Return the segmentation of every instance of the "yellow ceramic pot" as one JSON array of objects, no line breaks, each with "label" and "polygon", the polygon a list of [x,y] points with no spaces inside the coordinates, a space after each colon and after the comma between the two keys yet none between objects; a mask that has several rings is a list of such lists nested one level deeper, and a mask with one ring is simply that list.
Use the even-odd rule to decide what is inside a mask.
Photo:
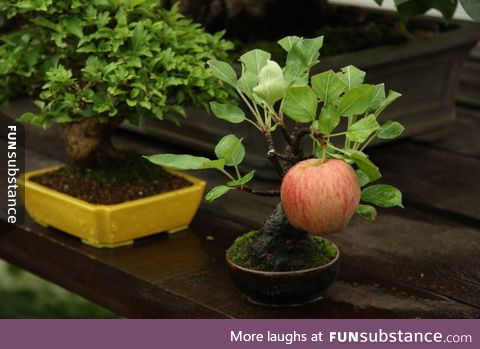
[{"label": "yellow ceramic pot", "polygon": [[192,186],[169,192],[114,205],[95,205],[59,192],[29,180],[33,176],[59,168],[55,167],[25,173],[20,177],[19,183],[26,209],[32,219],[41,225],[56,228],[62,231],[80,238],[85,243],[97,247],[115,247],[133,243],[135,239],[162,232],[173,233],[187,228],[192,220],[201,202],[206,182],[192,176],[177,172],[172,172],[192,182]]}]

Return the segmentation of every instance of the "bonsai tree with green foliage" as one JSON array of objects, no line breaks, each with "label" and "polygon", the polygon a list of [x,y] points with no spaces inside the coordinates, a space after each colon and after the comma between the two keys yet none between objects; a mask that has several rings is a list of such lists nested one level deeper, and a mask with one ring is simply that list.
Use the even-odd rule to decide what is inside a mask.
[{"label": "bonsai tree with green foliage", "polygon": [[201,27],[179,13],[176,5],[168,10],[162,7],[160,0],[65,0],[61,1],[45,0],[0,0],[0,11],[12,24],[10,31],[0,36],[0,104],[5,104],[20,95],[34,96],[38,112],[23,114],[19,120],[45,128],[54,123],[61,124],[64,132],[67,152],[71,163],[81,166],[93,163],[100,156],[122,156],[110,141],[112,130],[125,120],[137,125],[145,116],[178,122],[178,116],[185,116],[184,105],[190,104],[207,108],[209,99],[225,100],[228,92],[212,78],[213,74],[206,62],[210,59],[225,59],[232,44],[222,39],[223,33],[208,34]]},{"label": "bonsai tree with green foliage", "polygon": [[[315,254],[318,238],[313,236],[332,232],[341,228],[350,218],[349,210],[369,220],[376,218],[376,210],[371,204],[383,207],[402,206],[402,196],[399,190],[387,184],[370,184],[381,178],[380,170],[365,153],[366,146],[376,138],[393,139],[405,130],[399,122],[389,120],[381,123],[378,116],[401,95],[393,90],[387,93],[383,84],[373,85],[364,82],[366,73],[352,66],[347,66],[336,72],[330,70],[310,77],[310,69],[319,62],[319,51],[323,43],[323,37],[307,39],[290,35],[278,42],[287,53],[286,62],[282,66],[271,60],[271,53],[256,49],[248,52],[240,57],[242,69],[240,78],[228,63],[216,59],[209,62],[218,79],[235,90],[249,111],[249,116],[236,105],[212,101],[211,108],[215,116],[230,123],[249,123],[265,137],[266,155],[282,182],[281,189],[258,189],[251,185],[256,170],[243,172],[240,167],[246,152],[243,140],[231,134],[221,138],[215,149],[216,158],[171,154],[159,154],[146,157],[152,162],[158,165],[184,170],[215,169],[224,174],[227,180],[225,184],[214,187],[206,196],[207,201],[212,201],[236,189],[261,196],[281,196],[281,202],[259,231],[241,238],[237,245],[247,246],[239,255],[241,265],[255,269],[281,271],[318,266]],[[313,172],[309,178],[289,180],[294,170],[300,168],[297,178],[306,177],[300,173],[307,167]],[[272,135],[277,132],[281,133],[286,143],[285,149],[279,150]],[[338,175],[338,180],[328,187],[321,188],[316,198],[317,189]],[[307,188],[312,193],[301,194],[303,188]],[[303,212],[294,212],[298,207]]]}]

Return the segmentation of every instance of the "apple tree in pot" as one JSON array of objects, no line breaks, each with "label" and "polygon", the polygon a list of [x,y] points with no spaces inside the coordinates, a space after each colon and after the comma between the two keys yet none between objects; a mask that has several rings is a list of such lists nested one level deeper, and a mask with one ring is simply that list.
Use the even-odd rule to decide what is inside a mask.
[{"label": "apple tree in pot", "polygon": [[0,103],[4,104],[21,94],[34,97],[38,112],[23,114],[19,120],[46,128],[53,122],[61,124],[64,132],[68,157],[71,163],[82,166],[94,162],[98,156],[121,157],[121,152],[114,148],[110,140],[113,129],[125,120],[137,125],[146,116],[178,122],[178,116],[185,115],[184,107],[186,103],[206,107],[211,99],[225,99],[228,93],[212,78],[212,72],[205,63],[210,59],[225,59],[227,50],[231,48],[231,44],[221,38],[224,33],[208,34],[201,27],[179,13],[176,6],[166,10],[158,0],[101,0],[93,1],[71,0],[55,1],[49,0],[29,1],[25,0],[7,1],[1,0],[0,11],[9,21],[19,24],[0,36]]},{"label": "apple tree in pot", "polygon": [[[152,162],[158,165],[181,169],[216,169],[227,177],[226,184],[215,187],[205,196],[208,201],[212,201],[233,190],[239,190],[258,195],[282,198],[281,202],[259,230],[239,237],[227,253],[227,258],[240,267],[241,271],[250,270],[278,275],[294,271],[309,270],[328,263],[338,255],[336,247],[320,236],[341,230],[355,213],[372,221],[376,216],[374,205],[382,207],[402,206],[402,196],[399,190],[390,185],[373,183],[382,177],[379,170],[363,150],[374,138],[393,139],[403,132],[403,126],[394,120],[382,123],[378,120],[380,113],[399,97],[399,93],[392,91],[386,92],[384,84],[372,85],[364,82],[365,73],[351,65],[336,72],[330,70],[310,77],[310,69],[319,62],[319,53],[324,37],[306,39],[290,35],[278,42],[287,53],[286,62],[282,66],[271,60],[270,53],[258,49],[250,51],[240,57],[242,68],[240,78],[229,64],[215,59],[209,62],[217,78],[236,91],[250,113],[246,115],[237,105],[211,101],[211,108],[216,117],[232,123],[246,122],[263,134],[268,158],[282,181],[280,189],[260,189],[250,185],[256,170],[242,172],[240,167],[246,151],[241,139],[232,134],[224,136],[217,144],[214,159],[189,155],[159,154],[146,157]],[[284,150],[277,149],[272,136],[275,131],[281,133],[287,144]],[[262,284],[256,290],[270,287]],[[285,285],[276,285],[276,292]]]}]

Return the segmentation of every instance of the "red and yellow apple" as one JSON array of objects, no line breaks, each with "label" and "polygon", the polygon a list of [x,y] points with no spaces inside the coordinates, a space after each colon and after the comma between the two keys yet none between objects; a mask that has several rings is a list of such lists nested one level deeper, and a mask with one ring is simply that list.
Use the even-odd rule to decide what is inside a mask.
[{"label": "red and yellow apple", "polygon": [[284,176],[281,186],[281,201],[286,216],[293,227],[303,230],[311,234],[320,235],[339,231],[348,223],[355,211],[360,201],[361,190],[357,176],[353,168],[346,162],[335,159],[331,159],[324,162],[317,159],[309,159],[300,162],[293,166]]}]

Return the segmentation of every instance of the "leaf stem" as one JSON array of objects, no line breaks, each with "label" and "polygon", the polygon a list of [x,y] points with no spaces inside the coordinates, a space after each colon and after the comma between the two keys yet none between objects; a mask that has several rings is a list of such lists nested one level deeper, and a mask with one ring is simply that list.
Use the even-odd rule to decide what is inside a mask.
[{"label": "leaf stem", "polygon": [[230,180],[235,181],[236,179],[229,173],[225,170],[224,169],[216,168],[230,179]]},{"label": "leaf stem", "polygon": [[327,137],[335,137],[344,135],[348,132],[347,131],[343,131],[344,132],[334,133],[336,134],[331,134]]},{"label": "leaf stem", "polygon": [[267,128],[263,132],[267,146],[268,149],[267,154],[268,159],[270,160],[274,168],[278,175],[279,175],[282,179],[286,171],[284,167],[279,160],[279,159],[276,155],[277,153],[275,149],[272,137],[270,132]]},{"label": "leaf stem", "polygon": [[373,141],[376,136],[377,132],[374,132],[365,142],[360,148],[359,150],[362,151]]},{"label": "leaf stem", "polygon": [[238,87],[236,89],[237,92],[240,96],[251,112],[255,117],[258,123],[258,125],[262,126],[263,124],[260,114],[259,112],[257,115],[257,113],[244,95]]},{"label": "leaf stem", "polygon": [[328,142],[327,146],[333,149],[346,155],[351,155],[348,152],[340,148],[334,146],[333,144],[329,143]]}]

